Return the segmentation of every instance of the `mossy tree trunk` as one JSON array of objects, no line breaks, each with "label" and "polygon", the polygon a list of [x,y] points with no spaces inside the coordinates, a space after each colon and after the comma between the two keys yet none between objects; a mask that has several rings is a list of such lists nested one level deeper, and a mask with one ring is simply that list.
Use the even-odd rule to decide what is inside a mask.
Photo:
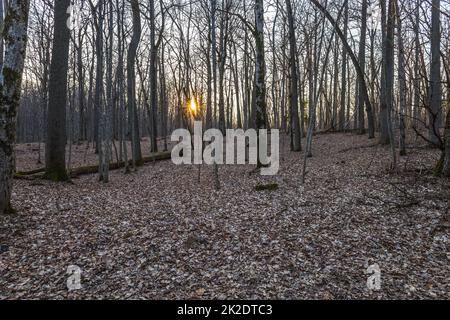
[{"label": "mossy tree trunk", "polygon": [[[255,49],[256,53],[255,72],[255,119],[256,129],[267,129],[268,124],[267,121],[266,88],[265,78],[266,74],[265,52],[264,43],[264,11],[263,0],[255,0]],[[260,159],[258,154],[258,167],[262,166]]]},{"label": "mossy tree trunk", "polygon": [[2,36],[4,40],[5,50],[5,55],[0,77],[0,214],[12,213],[11,199],[14,165],[14,155],[15,127],[16,115],[20,100],[22,77],[26,52],[28,18],[29,4],[29,0],[10,0],[7,12],[5,16],[4,25]]}]

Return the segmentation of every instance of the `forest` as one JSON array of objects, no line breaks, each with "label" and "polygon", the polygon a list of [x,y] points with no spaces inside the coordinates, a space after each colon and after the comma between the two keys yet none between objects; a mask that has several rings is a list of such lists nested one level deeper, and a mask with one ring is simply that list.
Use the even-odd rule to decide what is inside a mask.
[{"label": "forest", "polygon": [[[450,0],[0,0],[0,300],[33,299],[259,300],[450,299]],[[204,140],[196,134],[206,132]]]}]

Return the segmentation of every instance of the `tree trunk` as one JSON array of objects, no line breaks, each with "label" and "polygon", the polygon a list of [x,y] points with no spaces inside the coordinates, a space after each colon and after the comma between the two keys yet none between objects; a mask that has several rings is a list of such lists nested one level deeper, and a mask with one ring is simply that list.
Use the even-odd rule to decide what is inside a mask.
[{"label": "tree trunk", "polygon": [[[4,38],[2,35],[0,38],[0,68],[2,68],[4,60]],[[4,4],[3,0],[0,0],[0,30],[4,29],[3,28],[4,20]]]},{"label": "tree trunk", "polygon": [[290,73],[291,77],[290,86],[291,84],[290,93],[290,109],[292,129],[292,151],[297,152],[301,151],[301,135],[299,119],[298,90],[298,78],[296,58],[297,54],[297,50],[295,33],[293,12],[291,2],[291,0],[287,0],[286,3],[287,12],[289,27],[290,60],[290,66],[291,68]]},{"label": "tree trunk", "polygon": [[226,129],[225,106],[225,70],[227,55],[228,29],[229,21],[227,8],[225,6],[225,0],[222,7],[222,12],[220,24],[219,45],[219,85],[219,106],[218,104],[219,112],[219,128],[224,134]]},{"label": "tree trunk", "polygon": [[138,124],[136,98],[136,90],[135,67],[137,51],[139,44],[142,30],[141,25],[139,2],[138,0],[131,0],[131,4],[133,17],[133,33],[128,52],[127,63],[127,80],[128,108],[129,124],[131,136],[133,167],[134,168],[142,163],[142,157]]},{"label": "tree trunk", "polygon": [[66,169],[66,144],[67,140],[66,133],[66,114],[67,92],[68,59],[69,51],[70,31],[67,25],[67,9],[70,5],[70,0],[55,0],[54,15],[54,32],[51,67],[50,66],[49,96],[46,149],[46,178],[56,181],[65,181],[69,179]]},{"label": "tree trunk", "polygon": [[157,100],[157,54],[156,37],[155,14],[155,7],[154,0],[149,0],[150,24],[150,69],[149,73],[150,79],[150,112],[149,117],[151,130],[150,134],[151,146],[151,153],[158,152],[157,139],[157,115],[158,111]]},{"label": "tree trunk", "polygon": [[266,85],[265,81],[266,71],[265,55],[264,36],[264,13],[263,0],[255,0],[255,45],[256,56],[255,67],[255,119],[256,129],[267,129],[266,97]]},{"label": "tree trunk", "polygon": [[[339,131],[343,131],[346,127],[345,114],[346,106],[347,84],[347,78],[346,80],[347,72],[347,52],[345,48],[343,48],[342,52],[342,76],[341,83],[342,87],[341,92],[341,98],[339,118],[339,126],[338,124]],[[348,0],[345,5],[344,12],[344,30],[343,37],[347,40],[348,29],[349,9]]]},{"label": "tree trunk", "polygon": [[212,106],[213,104],[212,113],[212,121],[215,125],[217,122],[217,82],[217,50],[216,27],[216,21],[217,5],[216,0],[211,0],[211,24],[210,28],[211,36],[211,54],[212,66],[213,88],[213,99]]},{"label": "tree trunk", "polygon": [[14,212],[11,206],[11,196],[13,180],[14,162],[15,158],[14,153],[16,113],[20,102],[22,76],[26,51],[29,2],[28,0],[10,0],[8,8],[5,18],[2,35],[4,39],[5,51],[4,62],[2,66],[2,73],[0,79],[0,214],[6,214]]},{"label": "tree trunk", "polygon": [[385,65],[385,101],[387,117],[387,125],[389,141],[391,147],[392,155],[392,168],[394,169],[396,165],[395,137],[393,132],[392,115],[394,104],[394,39],[395,17],[395,0],[389,0],[389,7],[387,21],[385,43],[384,42],[385,57],[384,61]]},{"label": "tree trunk", "polygon": [[[360,63],[362,73],[365,75],[366,47],[367,22],[368,0],[362,0],[361,29],[361,33],[359,47],[359,65]],[[359,79],[358,84],[358,97],[357,101],[358,115],[358,130],[359,134],[365,134],[365,126],[364,103],[364,95],[362,89],[361,79]]]},{"label": "tree trunk", "polygon": [[335,131],[338,127],[338,101],[339,79],[339,38],[337,34],[336,34],[335,38],[334,59],[334,69],[333,90],[333,95],[332,122],[332,129]]},{"label": "tree trunk", "polygon": [[441,58],[440,53],[441,35],[440,12],[440,0],[432,0],[432,19],[431,42],[431,56],[430,73],[429,106],[429,139],[432,144],[436,146],[441,146],[440,130],[442,119],[442,113],[441,106],[442,98],[441,75]]},{"label": "tree trunk", "polygon": [[396,0],[397,16],[397,28],[398,50],[398,79],[399,83],[400,105],[400,155],[402,156],[406,155],[406,134],[405,130],[406,104],[406,92],[407,88],[406,83],[405,60],[404,43],[403,45],[402,22],[400,12],[400,8],[398,4],[398,0]]},{"label": "tree trunk", "polygon": [[[264,37],[264,11],[263,0],[255,0],[255,49],[256,53],[255,70],[255,111],[255,120],[256,130],[263,129],[267,129],[266,93],[266,85],[265,81],[266,71]],[[258,154],[258,167],[262,166]]]},{"label": "tree trunk", "polygon": [[381,77],[380,88],[381,86],[380,95],[380,144],[386,145],[389,144],[388,113],[388,109],[386,93],[387,88],[386,87],[386,45],[385,47],[386,39],[387,26],[386,9],[386,0],[380,0],[381,12],[382,43],[382,56]]},{"label": "tree trunk", "polygon": [[242,119],[240,103],[240,97],[239,82],[238,71],[239,73],[238,66],[238,57],[237,53],[236,42],[233,43],[234,54],[233,69],[232,69],[234,80],[234,84],[236,100],[237,118],[237,128],[242,128]]},{"label": "tree trunk", "polygon": [[78,91],[79,111],[79,138],[82,142],[86,140],[86,128],[85,111],[84,98],[85,100],[84,91],[84,74],[83,67],[82,46],[83,38],[79,30],[78,43],[76,48],[77,56],[78,83],[78,87],[79,93]]},{"label": "tree trunk", "polygon": [[414,40],[414,100],[413,123],[413,127],[417,128],[420,118],[419,120],[421,102],[420,101],[421,91],[420,68],[420,50],[421,46],[420,39],[420,8],[421,0],[417,0],[416,4],[414,30],[415,37]]},{"label": "tree trunk", "polygon": [[[450,178],[450,109],[447,114],[445,130],[445,147],[442,159],[443,159],[439,165],[438,171],[442,171],[443,176]],[[437,172],[440,173],[442,172]]]},{"label": "tree trunk", "polygon": [[[216,0],[211,0],[211,24],[210,28],[211,36],[211,52],[212,66],[213,88],[213,110],[212,119],[215,127],[217,123],[217,53],[216,24],[217,4]],[[218,164],[214,163],[213,169],[214,179],[214,185],[216,190],[220,190],[220,185]]]}]

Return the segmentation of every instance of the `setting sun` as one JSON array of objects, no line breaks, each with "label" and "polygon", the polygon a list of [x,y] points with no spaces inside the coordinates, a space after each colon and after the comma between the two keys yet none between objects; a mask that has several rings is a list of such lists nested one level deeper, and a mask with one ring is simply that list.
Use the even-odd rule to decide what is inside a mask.
[{"label": "setting sun", "polygon": [[191,112],[196,113],[198,108],[197,105],[195,98],[192,98],[190,102],[190,105],[189,105]]}]

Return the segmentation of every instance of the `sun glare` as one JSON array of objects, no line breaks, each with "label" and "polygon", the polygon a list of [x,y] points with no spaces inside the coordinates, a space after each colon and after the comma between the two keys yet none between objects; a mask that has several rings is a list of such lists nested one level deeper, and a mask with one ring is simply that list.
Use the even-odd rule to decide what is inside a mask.
[{"label": "sun glare", "polygon": [[197,104],[195,100],[195,98],[192,98],[190,102],[190,108],[191,112],[196,113],[197,111]]}]

